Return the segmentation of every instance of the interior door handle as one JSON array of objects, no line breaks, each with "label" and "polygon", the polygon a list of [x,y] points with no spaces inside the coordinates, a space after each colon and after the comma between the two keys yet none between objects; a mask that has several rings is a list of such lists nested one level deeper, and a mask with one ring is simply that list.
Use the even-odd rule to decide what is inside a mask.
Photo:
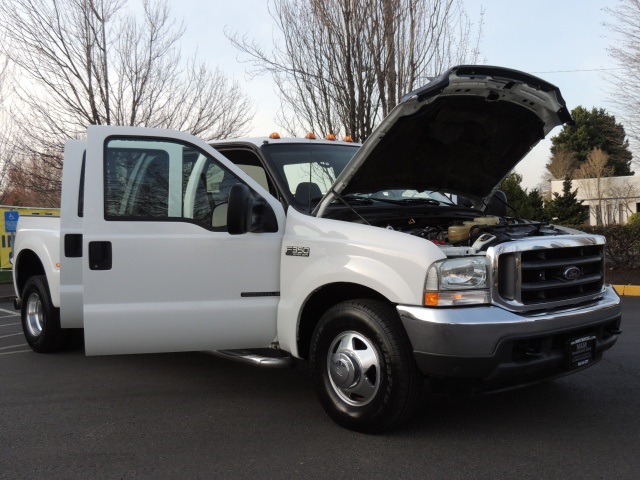
[{"label": "interior door handle", "polygon": [[105,241],[98,241],[96,242],[89,242],[89,268],[92,270],[110,270],[112,267],[112,246],[111,242]]}]

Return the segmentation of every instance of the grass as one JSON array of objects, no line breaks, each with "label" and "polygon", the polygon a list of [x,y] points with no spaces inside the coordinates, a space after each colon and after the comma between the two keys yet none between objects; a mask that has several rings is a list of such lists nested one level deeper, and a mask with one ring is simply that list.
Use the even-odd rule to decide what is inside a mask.
[{"label": "grass", "polygon": [[12,279],[12,271],[10,270],[0,270],[0,284],[11,284],[13,280]]}]

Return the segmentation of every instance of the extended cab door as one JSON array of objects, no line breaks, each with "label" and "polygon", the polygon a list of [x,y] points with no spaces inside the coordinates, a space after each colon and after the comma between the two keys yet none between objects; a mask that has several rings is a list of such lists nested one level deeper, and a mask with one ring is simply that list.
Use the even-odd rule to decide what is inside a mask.
[{"label": "extended cab door", "polygon": [[[276,314],[279,291],[280,252],[285,218],[282,206],[259,185],[205,143],[185,133],[157,129],[91,126],[88,131],[85,171],[84,231],[83,248],[86,253],[83,267],[85,344],[87,354],[140,353],[262,347],[276,339]],[[227,208],[230,189],[237,183],[244,184],[269,204],[277,219],[277,232],[230,235],[227,228]]]},{"label": "extended cab door", "polygon": [[86,141],[80,140],[68,140],[65,144],[63,170],[63,185],[61,203],[60,241],[60,320],[62,328],[83,328],[83,280],[82,276],[83,264],[83,227],[84,169]]}]

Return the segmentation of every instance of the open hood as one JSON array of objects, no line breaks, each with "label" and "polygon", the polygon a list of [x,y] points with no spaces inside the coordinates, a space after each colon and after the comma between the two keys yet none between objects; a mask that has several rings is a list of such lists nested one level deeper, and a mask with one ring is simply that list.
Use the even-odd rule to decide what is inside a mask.
[{"label": "open hood", "polygon": [[487,199],[499,183],[533,147],[555,127],[572,121],[558,88],[536,77],[514,70],[489,66],[459,66],[450,69],[423,87],[407,94],[374,131],[338,177],[333,187],[317,207],[316,212],[319,217],[336,195],[364,194],[393,189],[432,190],[449,192],[469,197]]}]

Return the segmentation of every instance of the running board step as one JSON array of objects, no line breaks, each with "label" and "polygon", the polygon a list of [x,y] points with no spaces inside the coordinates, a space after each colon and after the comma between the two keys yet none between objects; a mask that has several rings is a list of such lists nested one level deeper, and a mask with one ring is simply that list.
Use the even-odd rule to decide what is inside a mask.
[{"label": "running board step", "polygon": [[283,368],[295,365],[295,359],[285,352],[281,350],[272,348],[261,348],[259,349],[227,350],[212,351],[206,352],[222,358],[232,360],[251,365],[269,368]]}]

